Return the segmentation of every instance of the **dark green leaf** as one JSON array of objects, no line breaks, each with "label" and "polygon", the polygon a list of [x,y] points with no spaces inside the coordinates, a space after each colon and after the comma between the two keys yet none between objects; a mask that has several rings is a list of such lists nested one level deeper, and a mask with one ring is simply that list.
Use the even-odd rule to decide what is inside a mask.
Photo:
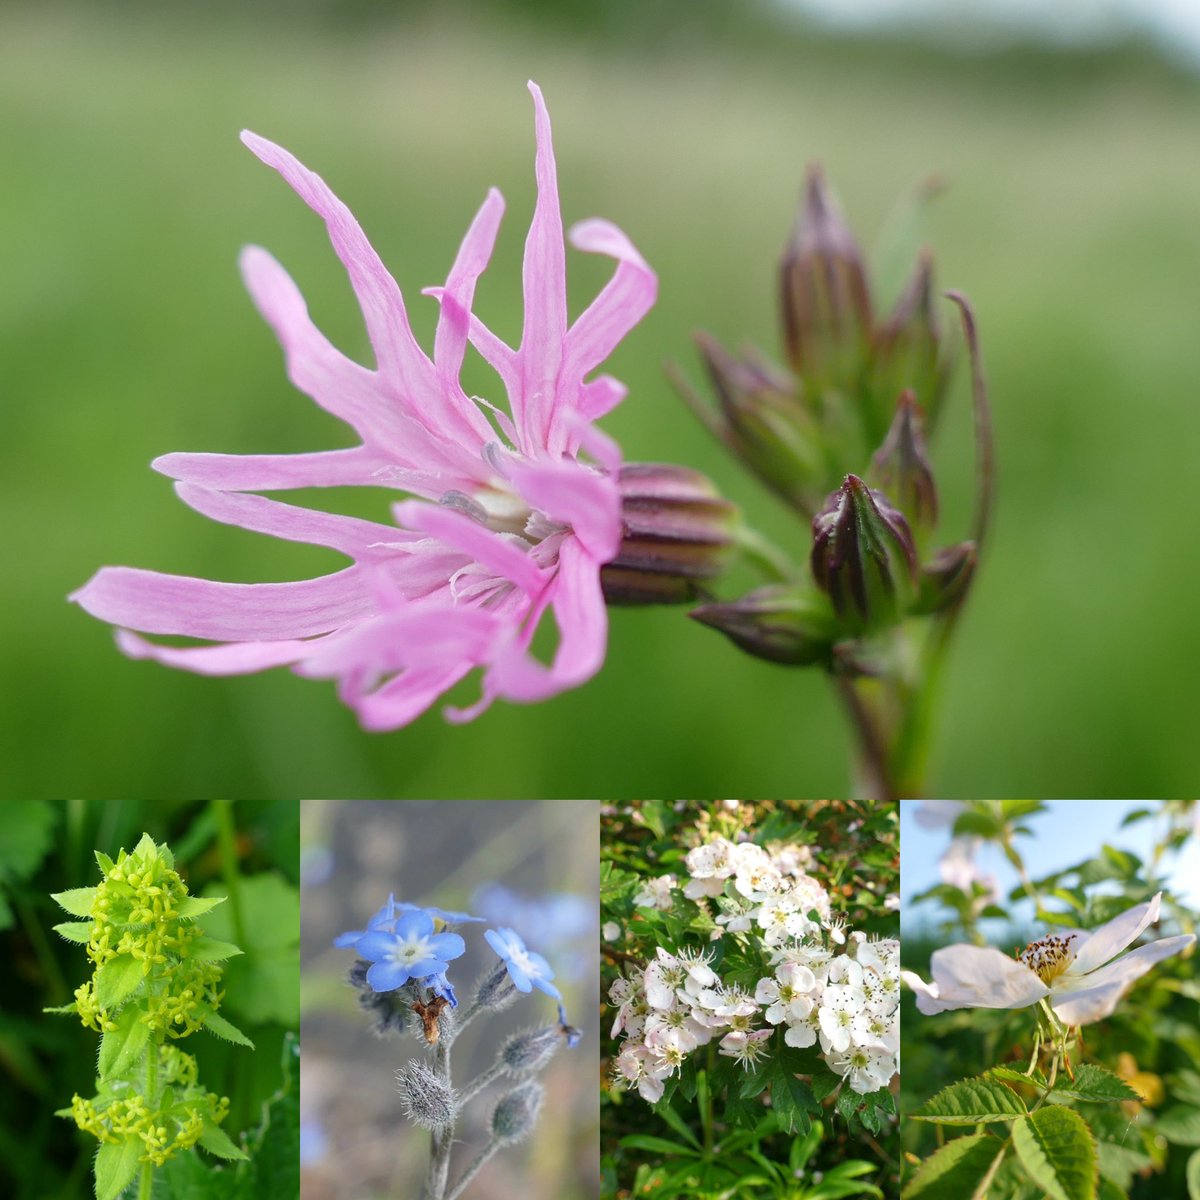
[{"label": "dark green leaf", "polygon": [[1141,1100],[1140,1095],[1123,1080],[1112,1072],[1095,1064],[1083,1064],[1076,1069],[1073,1081],[1060,1076],[1050,1100],[1066,1097],[1078,1100],[1098,1102],[1132,1100]]},{"label": "dark green leaf", "polygon": [[989,1122],[1011,1121],[1027,1112],[1024,1102],[1009,1088],[986,1077],[959,1081],[945,1088],[910,1115],[912,1119],[947,1125],[972,1125]]},{"label": "dark green leaf", "polygon": [[1174,1105],[1160,1116],[1155,1127],[1156,1131],[1172,1143],[1187,1146],[1200,1146],[1200,1109],[1185,1105]]},{"label": "dark green leaf", "polygon": [[902,1193],[902,1200],[973,1200],[1004,1154],[1004,1144],[990,1134],[978,1134],[952,1140],[923,1162]]},{"label": "dark green leaf", "polygon": [[1017,1155],[1031,1178],[1051,1200],[1095,1200],[1098,1175],[1096,1145],[1092,1134],[1082,1117],[1072,1110],[1059,1107],[1046,1107],[1017,1121],[1012,1128],[1013,1145]]},{"label": "dark green leaf", "polygon": [[96,1200],[116,1200],[133,1181],[138,1172],[139,1165],[138,1161],[142,1148],[142,1142],[134,1135],[128,1135],[124,1141],[116,1143],[104,1143],[99,1147],[94,1164]]}]

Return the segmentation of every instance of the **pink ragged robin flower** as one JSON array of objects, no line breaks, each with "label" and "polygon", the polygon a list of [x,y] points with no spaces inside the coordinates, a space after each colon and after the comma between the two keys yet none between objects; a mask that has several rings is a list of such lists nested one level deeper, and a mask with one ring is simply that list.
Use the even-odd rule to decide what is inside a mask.
[{"label": "pink ragged robin flower", "polygon": [[[315,327],[295,283],[265,250],[248,246],[240,259],[246,286],[282,344],[291,382],[354,429],[361,443],[349,449],[282,455],[169,454],[154,462],[188,505],[219,522],[343,552],[353,565],[319,579],[261,584],[218,582],[124,567],[105,567],[71,598],[93,615],[118,627],[118,644],[126,654],[205,674],[240,674],[288,664],[304,676],[336,679],[340,695],[369,730],[393,729],[411,721],[477,666],[483,671],[481,700],[466,710],[446,710],[452,720],[470,720],[498,697],[531,703],[587,681],[603,663],[608,629],[599,569],[617,555],[621,538],[620,451],[593,423],[620,402],[626,389],[612,377],[591,375],[655,302],[656,278],[624,233],[603,219],[585,220],[570,230],[576,248],[616,259],[613,278],[572,325],[567,315],[564,244],[549,118],[540,91],[530,83],[535,106],[537,200],[523,265],[524,317],[520,345],[509,347],[471,312],[475,284],[490,258],[505,203],[497,190],[490,191],[467,233],[444,287],[430,290],[441,306],[431,360],[414,339],[400,291],[349,211],[320,179],[283,149],[247,131],[242,140],[322,218],[360,304],[377,363],[371,370],[344,357]],[[298,488],[348,485],[392,488],[411,497],[392,506],[393,525],[302,508],[254,493]],[[468,340],[497,372],[507,393],[508,410],[465,394],[459,379]],[[549,665],[532,657],[529,644],[546,610],[552,610],[560,638]],[[190,637],[214,644],[182,647],[151,642],[133,632]]]}]

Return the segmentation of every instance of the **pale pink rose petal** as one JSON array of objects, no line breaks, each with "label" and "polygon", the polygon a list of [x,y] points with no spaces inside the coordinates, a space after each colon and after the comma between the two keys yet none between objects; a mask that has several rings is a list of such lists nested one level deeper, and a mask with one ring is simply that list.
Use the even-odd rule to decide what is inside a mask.
[{"label": "pale pink rose petal", "polygon": [[1130,908],[1088,934],[1084,934],[1076,946],[1075,956],[1069,968],[1071,975],[1083,975],[1099,967],[1128,946],[1150,925],[1158,921],[1162,893],[1158,892],[1151,900]]},{"label": "pale pink rose petal", "polygon": [[932,985],[926,985],[909,971],[902,976],[916,992],[918,1009],[923,1013],[928,1014],[964,1007],[1013,1008],[1027,1007],[1050,993],[1049,989],[1033,971],[994,948],[962,944],[937,949],[931,957]]}]

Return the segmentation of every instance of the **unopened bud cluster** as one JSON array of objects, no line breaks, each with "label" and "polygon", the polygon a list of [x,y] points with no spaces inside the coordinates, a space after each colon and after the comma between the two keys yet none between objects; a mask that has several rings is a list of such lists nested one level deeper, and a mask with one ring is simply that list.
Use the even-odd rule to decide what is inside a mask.
[{"label": "unopened bud cluster", "polygon": [[702,421],[755,475],[811,525],[810,542],[795,548],[793,578],[755,590],[732,602],[702,604],[691,615],[726,634],[741,649],[770,661],[792,665],[853,663],[848,644],[895,627],[909,617],[951,612],[963,601],[976,562],[976,545],[970,541],[939,550],[928,545],[938,520],[938,493],[926,446],[943,409],[954,357],[936,307],[932,259],[923,252],[892,310],[880,315],[861,252],[818,168],[810,171],[800,212],[780,265],[780,299],[787,368],[775,366],[751,351],[735,357],[706,333],[696,339],[716,397],[715,409],[704,405],[681,384]]},{"label": "unopened bud cluster", "polygon": [[453,1090],[443,1081],[436,1072],[420,1060],[412,1060],[396,1073],[397,1083],[403,1102],[406,1115],[415,1124],[428,1130],[439,1130],[453,1124],[458,1109]]},{"label": "unopened bud cluster", "polygon": [[536,1125],[544,1095],[544,1088],[540,1083],[531,1081],[523,1084],[500,1097],[493,1111],[491,1122],[492,1139],[500,1145],[509,1145],[524,1139]]}]

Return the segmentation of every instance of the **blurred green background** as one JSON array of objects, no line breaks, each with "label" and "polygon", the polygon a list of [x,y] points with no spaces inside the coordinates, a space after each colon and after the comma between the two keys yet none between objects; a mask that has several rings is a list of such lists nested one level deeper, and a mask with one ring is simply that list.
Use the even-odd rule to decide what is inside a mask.
[{"label": "blurred green background", "polygon": [[[365,736],[328,687],[279,671],[240,680],[201,679],[120,657],[107,629],[64,601],[101,564],[125,564],[241,581],[297,578],[342,566],[338,556],[217,525],[187,510],[147,463],[168,450],[293,451],[348,445],[348,431],[287,384],[275,340],[242,291],[235,260],[242,243],[264,243],[296,276],[320,325],[350,354],[366,353],[358,312],[318,220],[236,141],[244,125],[281,142],[322,173],[353,209],[407,294],[420,336],[431,332],[434,306],[417,292],[441,280],[488,185],[503,188],[509,215],[477,308],[503,334],[517,331],[520,252],[532,203],[532,114],[524,80],[537,78],[552,109],[566,220],[601,214],[623,226],[661,276],[661,302],[608,364],[632,393],[605,425],[633,460],[677,460],[700,467],[778,536],[795,537],[773,503],[726,461],[669,390],[659,367],[671,357],[697,376],[688,334],[698,327],[777,352],[773,273],[807,160],[822,159],[866,245],[900,193],[934,170],[952,185],[927,218],[942,285],[964,288],[977,307],[996,416],[1001,489],[994,541],[953,653],[929,786],[940,795],[1174,795],[1194,783],[1197,633],[1196,496],[1189,481],[1200,447],[1196,326],[1200,323],[1200,85],[1138,46],[1065,55],[1033,48],[957,56],[912,42],[842,41],[759,20],[754,8],[712,3],[391,6],[358,4],[162,7],[7,3],[0,18],[0,457],[2,784],[4,795],[687,795],[844,794],[846,737],[823,679],[750,661],[675,610],[615,612],[608,664],[590,685],[534,709],[499,705],[469,728],[447,728],[436,711],[396,735]],[[949,541],[964,534],[970,467],[962,405],[938,449]],[[604,280],[604,265],[574,254],[568,262],[576,311]],[[381,515],[386,497],[322,497]]]}]

